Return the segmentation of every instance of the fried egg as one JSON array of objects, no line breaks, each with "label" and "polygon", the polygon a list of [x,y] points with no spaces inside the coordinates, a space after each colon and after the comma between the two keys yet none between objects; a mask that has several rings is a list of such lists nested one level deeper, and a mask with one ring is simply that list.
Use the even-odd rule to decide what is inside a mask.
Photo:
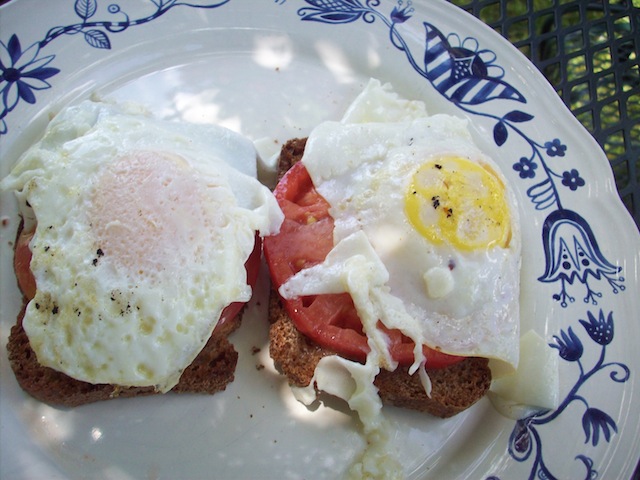
[{"label": "fried egg", "polygon": [[[496,370],[514,371],[518,363],[519,317],[520,229],[516,199],[495,162],[475,146],[465,120],[442,114],[429,116],[412,104],[410,108],[387,87],[373,81],[361,95],[340,122],[326,122],[315,128],[309,137],[302,161],[307,169],[317,190],[330,203],[330,213],[335,220],[334,249],[323,264],[302,271],[282,286],[282,293],[287,296],[344,291],[351,293],[368,336],[382,351],[385,368],[395,368],[385,349],[385,339],[375,326],[378,318],[390,328],[398,328],[420,345],[424,344],[449,354],[486,357],[497,360]],[[413,372],[423,361],[421,348],[416,348]],[[380,105],[391,112],[391,119],[381,119]],[[346,242],[360,246],[341,247]]]},{"label": "fried egg", "polygon": [[26,308],[23,324],[39,363],[86,382],[136,386],[154,386],[160,391],[169,391],[204,346],[226,305],[250,300],[244,264],[254,247],[256,231],[265,236],[277,232],[283,216],[270,191],[256,180],[256,153],[252,143],[238,134],[220,127],[163,121],[147,115],[140,107],[87,101],[62,111],[51,121],[41,141],[28,150],[0,186],[16,191],[27,228],[37,225],[30,247],[32,252],[31,268],[37,284],[36,295]]}]

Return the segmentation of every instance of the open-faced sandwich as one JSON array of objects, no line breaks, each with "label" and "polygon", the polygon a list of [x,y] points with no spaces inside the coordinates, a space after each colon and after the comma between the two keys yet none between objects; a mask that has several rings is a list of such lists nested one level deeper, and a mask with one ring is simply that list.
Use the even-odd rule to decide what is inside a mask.
[{"label": "open-faced sandwich", "polygon": [[15,270],[25,303],[8,341],[9,360],[20,386],[34,397],[47,403],[71,406],[112,398],[174,391],[215,393],[233,380],[237,354],[227,337],[239,325],[241,308],[251,295],[260,262],[261,237],[278,231],[283,216],[270,191],[256,180],[256,151],[250,141],[224,128],[156,120],[137,107],[87,101],[59,112],[50,123],[42,139],[24,154],[0,187],[16,191],[21,217],[15,245]]},{"label": "open-faced sandwich", "polygon": [[357,467],[358,474],[372,473],[367,468],[386,463],[385,441],[380,414],[383,403],[449,417],[467,409],[487,393],[493,377],[515,371],[519,361],[520,227],[516,198],[496,163],[477,148],[464,120],[446,114],[427,115],[424,103],[402,99],[388,86],[373,79],[348,109],[343,119],[319,124],[306,139],[290,140],[279,157],[282,176],[274,192],[285,217],[279,234],[264,239],[264,251],[275,291],[270,308],[270,354],[277,368],[287,376],[299,399],[311,404],[320,390],[343,398],[362,420],[372,461],[364,459]]}]

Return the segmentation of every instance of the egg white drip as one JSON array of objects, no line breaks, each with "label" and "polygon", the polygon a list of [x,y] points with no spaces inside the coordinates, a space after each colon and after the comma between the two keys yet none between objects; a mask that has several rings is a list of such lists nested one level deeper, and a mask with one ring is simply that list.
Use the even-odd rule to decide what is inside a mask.
[{"label": "egg white drip", "polygon": [[367,445],[360,458],[350,467],[345,476],[346,480],[357,480],[365,478],[390,480],[402,478],[402,466],[397,458],[398,452],[390,446],[390,424],[382,413],[382,402],[373,381],[380,371],[380,352],[374,348],[370,351],[364,365],[335,355],[326,356],[319,361],[310,384],[306,387],[292,387],[295,397],[304,404],[311,405],[316,399],[315,388],[345,400],[353,411],[357,412],[362,423]]},{"label": "egg white drip", "polygon": [[[39,362],[82,381],[130,386],[154,386],[161,391],[170,390],[207,341],[224,308],[230,303],[247,301],[251,294],[243,265],[253,249],[256,230],[263,235],[277,232],[283,216],[271,193],[255,180],[255,151],[249,141],[223,128],[162,122],[136,111],[102,103],[86,102],[61,112],[51,123],[42,141],[25,153],[1,187],[15,189],[24,208],[36,218],[38,227],[30,245],[33,253],[31,268],[37,283],[36,297],[27,306],[23,324]],[[151,169],[154,156],[163,172],[155,176],[148,188],[161,188],[164,181],[171,187],[156,196],[158,201],[166,193],[166,205],[138,205],[143,225],[130,222],[127,227],[141,227],[128,237],[127,232],[112,233],[126,225],[106,211],[110,201],[121,202],[119,215],[136,214],[135,194],[118,199],[117,174],[109,169],[125,168],[127,158],[141,154],[150,157],[141,162]],[[138,201],[145,202],[144,182],[137,186],[135,173],[120,188],[141,191]],[[135,241],[147,242],[136,251]],[[127,248],[135,249],[135,254],[127,256]]]}]

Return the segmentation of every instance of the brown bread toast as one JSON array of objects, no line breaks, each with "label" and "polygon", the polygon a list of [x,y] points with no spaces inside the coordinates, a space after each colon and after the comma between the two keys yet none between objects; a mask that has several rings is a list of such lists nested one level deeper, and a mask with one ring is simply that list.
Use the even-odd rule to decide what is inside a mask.
[{"label": "brown bread toast", "polygon": [[[51,368],[41,366],[37,361],[35,353],[30,346],[28,338],[22,326],[24,307],[18,317],[17,323],[12,327],[7,345],[10,365],[21,388],[37,400],[53,405],[74,407],[98,401],[121,397],[132,397],[156,394],[154,387],[124,387],[107,384],[93,384],[77,380]],[[226,337],[240,325],[240,314],[234,320],[227,322],[214,332],[206,345],[189,367],[185,369],[178,384],[170,391],[180,393],[202,393],[211,394],[224,390],[229,383],[233,381],[238,354]]]},{"label": "brown bread toast", "polygon": [[[491,373],[486,358],[468,358],[456,364],[442,369],[426,369],[432,384],[431,397],[427,396],[417,374],[412,376],[401,369],[392,372],[384,370],[376,377],[375,384],[383,403],[425,412],[444,418],[452,416],[468,408],[484,396],[491,383]],[[270,330],[270,355],[277,369],[286,375],[290,384],[299,387],[309,385],[318,362],[323,357],[335,353],[316,344],[299,332],[285,310],[277,293],[273,290],[269,306]],[[306,139],[294,139],[285,143],[281,151],[278,167],[280,178],[291,166],[302,158]]]}]

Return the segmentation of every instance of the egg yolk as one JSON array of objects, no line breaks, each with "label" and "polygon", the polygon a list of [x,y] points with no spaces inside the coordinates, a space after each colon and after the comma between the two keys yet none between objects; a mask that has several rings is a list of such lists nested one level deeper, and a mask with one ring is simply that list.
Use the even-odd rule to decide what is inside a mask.
[{"label": "egg yolk", "polygon": [[421,235],[434,244],[449,243],[459,250],[468,251],[499,246],[508,247],[511,236],[509,213],[503,182],[489,166],[459,157],[448,157],[429,161],[421,165],[413,177],[405,196],[405,211],[412,225]]},{"label": "egg yolk", "polygon": [[190,173],[186,161],[180,156],[165,153],[148,151],[135,151],[118,158],[104,170],[97,183],[89,209],[89,216],[98,249],[97,262],[101,255],[108,256],[132,276],[138,278],[143,277],[152,278],[173,263],[181,261],[180,256],[184,249],[193,243],[205,218],[203,212],[197,210],[202,198],[198,184]]}]

